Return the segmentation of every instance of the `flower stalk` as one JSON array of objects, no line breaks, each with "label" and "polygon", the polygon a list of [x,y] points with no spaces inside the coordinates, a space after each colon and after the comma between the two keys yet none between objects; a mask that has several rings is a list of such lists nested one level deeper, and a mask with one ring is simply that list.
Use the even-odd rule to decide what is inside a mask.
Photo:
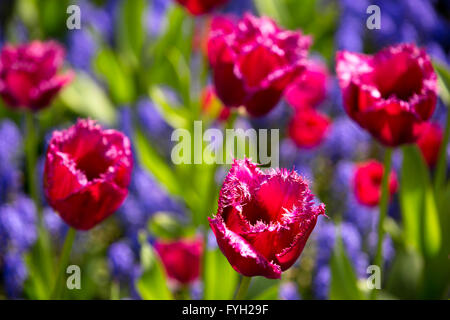
[{"label": "flower stalk", "polygon": [[[29,193],[37,208],[39,208],[38,202],[38,198],[37,181],[35,172],[37,155],[37,139],[36,141],[37,134],[37,130],[35,122],[36,120],[33,112],[28,110],[25,114],[25,124],[26,128],[25,139],[25,145],[26,165],[27,173],[28,189]],[[41,213],[38,209],[39,215],[39,223],[41,220]]]},{"label": "flower stalk", "polygon": [[[385,154],[383,175],[381,196],[379,208],[380,211],[378,223],[378,232],[376,252],[374,263],[376,265],[382,270],[383,266],[383,249],[384,227],[384,221],[387,215],[390,194],[389,193],[389,176],[391,171],[392,159],[392,148],[386,148]],[[377,295],[377,291],[375,288],[371,293],[371,299],[375,300]]]},{"label": "flower stalk", "polygon": [[67,232],[60,259],[55,282],[52,292],[51,298],[55,300],[60,299],[62,290],[63,279],[63,275],[64,271],[67,266],[75,237],[76,235],[76,230],[72,228],[69,228],[68,232]]},{"label": "flower stalk", "polygon": [[239,286],[239,288],[235,297],[235,300],[243,300],[246,296],[252,278],[250,277],[243,276]]}]

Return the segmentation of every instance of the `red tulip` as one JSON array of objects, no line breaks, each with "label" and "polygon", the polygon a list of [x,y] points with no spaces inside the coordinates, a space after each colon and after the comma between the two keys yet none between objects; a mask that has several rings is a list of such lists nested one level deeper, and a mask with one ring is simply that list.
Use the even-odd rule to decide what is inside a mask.
[{"label": "red tulip", "polygon": [[191,14],[196,16],[201,15],[208,13],[218,6],[225,4],[228,0],[176,0],[176,1],[187,9]]},{"label": "red tulip", "polygon": [[301,148],[313,148],[319,145],[325,137],[328,131],[331,122],[328,117],[312,109],[308,110],[297,111],[291,121],[290,121],[288,130],[290,138],[294,141],[297,146]]},{"label": "red tulip", "polygon": [[266,114],[277,105],[286,87],[303,71],[308,48],[311,42],[310,38],[303,35],[299,32],[284,30],[277,26],[274,21],[266,17],[258,18],[247,13],[238,23],[225,17],[216,17],[212,21],[208,44],[208,55],[213,71],[213,78],[217,95],[227,107],[234,107],[245,106],[249,114],[253,116],[261,116]]},{"label": "red tulip", "polygon": [[201,238],[190,240],[186,239],[169,242],[158,242],[155,244],[155,248],[161,259],[168,276],[181,284],[188,284],[198,279],[200,274],[200,268],[203,251],[203,242]]},{"label": "red tulip", "polygon": [[436,123],[427,122],[423,125],[417,144],[421,151],[429,167],[433,167],[437,162],[438,157],[443,138],[443,131],[440,125]]},{"label": "red tulip", "polygon": [[297,109],[304,109],[313,108],[319,105],[325,98],[327,88],[328,72],[325,65],[316,61],[309,61],[304,72],[303,72],[301,76],[297,77],[293,83],[289,85],[285,92],[285,97],[290,105]]},{"label": "red tulip", "polygon": [[43,42],[35,41],[28,44],[20,45],[16,47],[9,45],[4,46],[0,54],[0,95],[9,106],[13,108],[25,108],[37,111],[49,106],[55,96],[64,86],[70,82],[73,76],[72,72],[61,75],[57,74],[63,62],[65,53],[63,48],[55,42]]},{"label": "red tulip", "polygon": [[79,120],[75,125],[66,130],[54,132],[47,151],[44,176],[44,188],[46,197],[49,203],[65,222],[77,230],[89,230],[115,212],[125,199],[128,193],[128,186],[130,182],[133,162],[130,142],[128,138],[118,131],[112,130],[104,130],[92,120]]},{"label": "red tulip", "polygon": [[[356,198],[361,204],[372,207],[378,205],[381,197],[382,180],[384,171],[383,164],[375,160],[369,160],[369,161],[359,164],[355,172],[354,179],[354,190]],[[389,176],[389,192],[391,196],[397,191],[398,185],[396,174],[393,170]]]},{"label": "red tulip", "polygon": [[424,51],[411,44],[400,44],[383,50],[372,56],[364,55],[345,51],[337,53],[337,65],[336,70],[343,92],[344,106],[349,116],[385,145],[394,147],[402,144],[415,142],[420,132],[420,126],[432,116],[436,105],[437,97],[437,78],[430,61],[429,57]]},{"label": "red tulip", "polygon": [[282,272],[291,267],[300,255],[310,234],[314,228],[319,215],[324,214],[325,208],[323,204],[317,206],[313,205],[314,196],[310,192],[307,182],[294,171],[289,171],[285,169],[272,170],[265,173],[249,160],[235,160],[220,192],[218,213],[214,218],[209,218],[210,225],[216,237],[219,247],[235,270],[245,276],[263,276],[267,278],[280,278]]}]

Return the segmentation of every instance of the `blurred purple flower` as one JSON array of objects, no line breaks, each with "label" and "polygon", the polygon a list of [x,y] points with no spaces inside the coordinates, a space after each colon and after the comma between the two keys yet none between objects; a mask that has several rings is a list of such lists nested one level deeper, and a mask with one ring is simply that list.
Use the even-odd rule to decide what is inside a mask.
[{"label": "blurred purple flower", "polygon": [[115,26],[115,22],[117,19],[117,13],[119,9],[120,0],[107,0],[104,6],[102,7],[94,5],[92,2],[85,0],[80,0],[78,4],[80,6],[83,17],[82,22],[85,26],[93,28],[95,32],[102,36],[106,41],[112,42],[114,37]]},{"label": "blurred purple flower", "polygon": [[20,170],[19,172],[20,163],[20,159],[22,147],[22,138],[19,130],[13,121],[8,120],[4,120],[0,122],[0,135],[3,139],[0,139],[0,204],[6,201],[9,194],[17,191],[19,186]]},{"label": "blurred purple flower", "polygon": [[203,296],[204,292],[204,290],[203,285],[201,281],[196,281],[190,285],[189,288],[192,301],[193,300],[201,300]]},{"label": "blurred purple flower", "polygon": [[10,298],[20,298],[23,289],[23,285],[28,276],[28,274],[24,259],[23,258],[20,253],[11,251],[5,255],[4,260],[3,270],[4,282],[7,295]]},{"label": "blurred purple flower", "polygon": [[172,129],[165,121],[156,108],[153,102],[148,99],[140,99],[137,104],[137,114],[142,128],[152,142],[157,148],[158,151],[167,158],[169,158],[171,149],[172,143],[171,139]]},{"label": "blurred purple flower", "polygon": [[373,222],[376,218],[378,214],[378,207],[370,207],[361,205],[353,194],[349,194],[346,208],[344,213],[344,217],[345,221],[351,223],[357,227],[359,231],[362,235],[366,235],[370,230],[373,224]]},{"label": "blurred purple flower", "polygon": [[324,220],[320,220],[317,226],[315,234],[316,234],[317,248],[317,253],[316,262],[319,267],[328,264],[335,244],[336,238],[336,228],[332,222],[321,222]]},{"label": "blurred purple flower", "polygon": [[119,217],[121,221],[124,225],[128,233],[132,233],[137,231],[140,229],[144,228],[149,217],[149,214],[145,212],[139,202],[133,194],[129,194],[127,198],[124,202],[122,206],[119,210]]},{"label": "blurred purple flower", "polygon": [[146,227],[147,222],[151,215],[160,211],[168,212],[180,216],[184,213],[184,209],[181,204],[172,198],[145,170],[137,166],[133,171],[130,187],[130,192],[127,198],[119,210],[118,214],[120,219],[129,233],[132,233]]},{"label": "blurred purple flower", "polygon": [[43,220],[45,228],[48,230],[51,236],[58,240],[63,240],[67,231],[68,231],[69,227],[52,208],[48,207],[47,207],[43,209]]},{"label": "blurred purple flower", "polygon": [[323,148],[329,157],[334,160],[343,159],[352,159],[359,153],[365,154],[368,151],[370,136],[364,131],[347,116],[340,116],[334,120],[327,138],[324,143]]},{"label": "blurred purple flower", "polygon": [[[160,115],[153,102],[145,98],[138,101],[137,106],[137,110],[139,119],[147,133],[151,137],[156,139],[161,138],[167,137],[169,142],[170,140],[171,128]],[[163,135],[163,137],[160,136]]]},{"label": "blurred purple flower", "polygon": [[328,265],[327,265],[320,267],[317,271],[313,280],[313,288],[315,295],[317,299],[325,300],[329,297],[329,293],[331,281],[331,273],[330,269]]},{"label": "blurred purple flower", "polygon": [[301,300],[301,297],[298,291],[298,288],[296,284],[292,282],[285,282],[280,285],[279,292],[279,298],[283,300]]},{"label": "blurred purple flower", "polygon": [[27,249],[33,245],[37,237],[36,223],[37,219],[37,215],[35,206],[32,200],[25,196],[21,195],[17,195],[15,200],[9,204],[5,204],[0,207],[0,239],[2,239],[2,245],[8,249],[13,248],[21,252]]},{"label": "blurred purple flower", "polygon": [[80,69],[87,72],[91,71],[92,60],[97,49],[97,45],[92,35],[88,30],[84,29],[78,30],[73,30],[68,33],[68,50],[67,59],[75,68]]},{"label": "blurred purple flower", "polygon": [[108,254],[108,264],[112,274],[115,279],[122,280],[130,280],[132,277],[134,266],[135,258],[134,253],[131,248],[127,243],[123,241],[118,242],[114,243],[109,247]]},{"label": "blurred purple flower", "polygon": [[350,51],[359,52],[363,51],[363,43],[362,38],[364,31],[365,26],[364,24],[365,20],[350,14],[344,14],[341,21],[340,25],[339,25],[335,39],[336,43],[337,50],[346,50]]},{"label": "blurred purple flower", "polygon": [[[392,240],[389,235],[385,235],[384,239],[383,240],[383,259],[385,266],[390,264],[395,255],[395,248],[394,248]],[[375,257],[376,253],[376,249],[378,237],[377,231],[374,227],[373,233],[372,231],[368,236],[368,242],[369,250],[371,257]]]},{"label": "blurred purple flower", "polygon": [[146,28],[149,35],[155,37],[159,35],[164,29],[166,22],[166,16],[167,10],[172,0],[152,0],[149,4],[147,11],[146,20]]},{"label": "blurred purple flower", "polygon": [[212,230],[208,230],[207,244],[207,248],[210,250],[213,249],[217,249],[218,247],[217,241],[215,236]]},{"label": "blurred purple flower", "polygon": [[362,250],[362,239],[360,234],[356,226],[347,222],[341,224],[340,230],[342,239],[346,253],[348,257],[351,261],[355,272],[358,277],[364,277],[366,274],[366,269],[369,263],[368,257]]},{"label": "blurred purple flower", "polygon": [[415,27],[421,31],[425,33],[429,33],[434,29],[436,24],[438,20],[438,17],[433,7],[432,3],[428,0],[415,0],[413,1],[407,0],[400,1],[404,7],[409,20],[414,23]]}]

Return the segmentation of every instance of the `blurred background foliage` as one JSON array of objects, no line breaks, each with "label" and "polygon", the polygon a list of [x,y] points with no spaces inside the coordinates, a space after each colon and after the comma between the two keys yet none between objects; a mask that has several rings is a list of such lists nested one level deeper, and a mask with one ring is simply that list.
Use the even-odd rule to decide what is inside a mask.
[{"label": "blurred background foliage", "polygon": [[[51,131],[69,126],[78,117],[90,117],[109,127],[119,128],[132,139],[136,163],[129,197],[116,215],[95,229],[78,236],[71,262],[82,267],[82,290],[65,291],[65,298],[82,299],[134,298],[155,299],[187,298],[231,299],[239,279],[217,247],[207,224],[207,217],[216,213],[218,193],[227,168],[219,165],[173,165],[169,158],[173,144],[170,138],[173,128],[184,128],[192,132],[194,120],[203,120],[203,127],[281,128],[280,158],[282,166],[296,169],[311,180],[313,190],[327,206],[328,219],[322,220],[297,264],[284,274],[281,282],[257,277],[252,283],[247,297],[251,299],[363,299],[369,296],[365,285],[366,269],[374,255],[377,209],[368,209],[355,202],[347,177],[354,163],[371,158],[381,159],[383,149],[345,117],[334,75],[330,76],[327,97],[321,107],[334,121],[330,136],[321,146],[313,150],[297,149],[287,136],[284,128],[291,113],[284,100],[273,112],[261,119],[251,119],[235,113],[225,123],[217,121],[219,107],[206,110],[202,107],[202,90],[210,84],[210,73],[205,55],[205,41],[210,17],[194,18],[171,0],[79,0],[16,0],[0,2],[0,44],[25,42],[34,39],[56,39],[67,48],[67,67],[76,70],[76,80],[55,99],[53,106],[38,114],[40,155],[44,154]],[[440,78],[442,100],[449,104],[450,72],[449,5],[447,1],[409,1],[253,0],[232,0],[220,12],[239,15],[246,11],[269,16],[287,29],[301,29],[314,39],[311,55],[325,62],[333,74],[335,51],[342,49],[371,53],[388,44],[413,41],[425,47],[432,56]],[[383,277],[382,298],[448,298],[450,270],[448,255],[449,243],[450,184],[448,180],[438,187],[434,173],[425,163],[416,146],[408,146],[396,152],[396,170],[400,178],[400,191],[390,206],[389,217],[384,227],[388,234],[385,247],[386,273]],[[1,298],[47,298],[55,261],[48,264],[33,244],[16,259],[8,259],[15,250],[0,246]],[[202,278],[189,288],[175,288],[166,276],[163,268],[151,245],[155,239],[170,239],[192,236],[202,234],[205,244]],[[46,226],[51,236],[47,244],[51,252],[58,252],[67,227],[42,199]],[[23,157],[20,141],[16,144],[16,158],[7,169],[18,172],[18,185],[12,195],[1,203],[2,208],[28,189],[23,174]],[[6,124],[18,128],[24,127],[22,116],[0,105],[0,131],[6,131]],[[380,5],[382,13],[382,30],[368,30],[365,26],[368,4]],[[67,6],[77,3],[81,7],[82,27],[79,31],[66,29]],[[434,118],[444,127],[447,111],[444,103],[440,100]],[[19,225],[17,232],[27,234],[34,226]],[[125,245],[114,252],[111,246],[118,243]],[[42,172],[42,159],[36,172]]]}]

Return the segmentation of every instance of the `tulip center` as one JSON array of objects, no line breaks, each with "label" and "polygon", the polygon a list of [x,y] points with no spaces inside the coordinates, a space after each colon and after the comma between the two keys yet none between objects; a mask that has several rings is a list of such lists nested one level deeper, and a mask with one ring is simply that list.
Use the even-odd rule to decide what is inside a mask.
[{"label": "tulip center", "polygon": [[386,62],[380,69],[379,67],[376,78],[377,85],[383,98],[387,99],[393,96],[403,101],[407,101],[415,94],[419,94],[421,90],[424,76],[422,71],[416,60],[403,57],[396,57]]},{"label": "tulip center", "polygon": [[106,159],[103,154],[100,150],[95,149],[85,154],[78,159],[77,160],[77,168],[85,174],[88,180],[93,180],[100,177],[104,173],[105,173],[111,164],[112,164],[110,160]]},{"label": "tulip center", "polygon": [[297,181],[287,180],[280,176],[274,176],[261,185],[254,198],[247,204],[243,208],[243,213],[247,219],[252,225],[261,220],[266,224],[273,222],[279,222],[285,212],[292,211],[295,206],[298,205],[298,198],[304,190],[305,185]]}]

